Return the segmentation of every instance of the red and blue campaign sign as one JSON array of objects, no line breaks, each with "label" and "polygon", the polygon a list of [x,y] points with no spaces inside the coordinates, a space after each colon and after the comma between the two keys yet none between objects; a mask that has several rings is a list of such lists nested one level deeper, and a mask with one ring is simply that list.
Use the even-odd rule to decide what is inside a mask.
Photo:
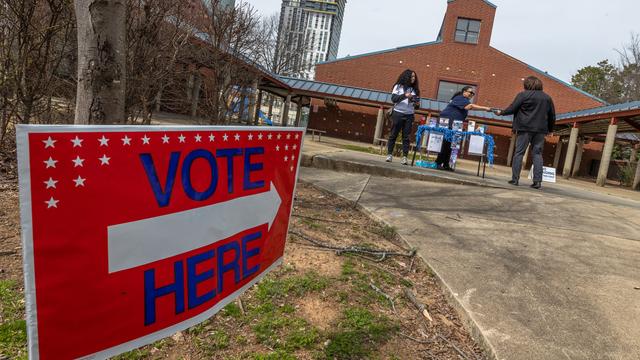
[{"label": "red and blue campaign sign", "polygon": [[303,130],[298,128],[233,127],[19,126],[17,138],[30,357],[36,359],[105,358],[149,343],[201,322],[221,309],[282,261],[302,145]]}]

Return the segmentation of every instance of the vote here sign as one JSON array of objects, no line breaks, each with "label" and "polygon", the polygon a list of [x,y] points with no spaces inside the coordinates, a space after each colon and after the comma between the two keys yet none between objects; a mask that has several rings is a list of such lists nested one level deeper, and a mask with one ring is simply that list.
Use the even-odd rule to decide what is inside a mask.
[{"label": "vote here sign", "polygon": [[302,145],[303,130],[298,128],[232,127],[19,126],[17,135],[22,232],[24,251],[28,330],[30,357],[36,359],[105,358],[149,343],[201,322],[221,309],[282,261]]}]

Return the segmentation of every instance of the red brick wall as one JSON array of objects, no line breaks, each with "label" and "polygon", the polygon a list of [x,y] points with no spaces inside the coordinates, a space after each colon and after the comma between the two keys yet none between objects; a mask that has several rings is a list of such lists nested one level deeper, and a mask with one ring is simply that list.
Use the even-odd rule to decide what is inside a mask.
[{"label": "red brick wall", "polygon": [[[385,91],[390,91],[400,73],[408,68],[414,69],[420,80],[422,97],[436,99],[440,81],[475,84],[478,91],[475,100],[477,104],[501,108],[508,106],[518,92],[522,91],[522,79],[531,75],[541,78],[548,94],[554,99],[556,111],[560,113],[601,106],[600,102],[566,85],[532,69],[526,64],[489,46],[496,9],[481,0],[455,0],[448,5],[442,29],[442,42],[411,47],[369,55],[358,56],[316,66],[316,80],[326,82]],[[311,112],[309,127],[326,130],[329,135],[367,142],[372,142],[376,121],[377,109],[343,104],[339,104],[339,109],[327,109],[318,101],[318,112]],[[455,42],[453,38],[458,17],[481,20],[479,43],[475,45]],[[510,141],[510,129],[490,127],[488,133],[494,135],[496,143],[496,163],[505,165]],[[552,164],[555,148],[553,144],[547,144],[545,151],[545,164]]]},{"label": "red brick wall", "polygon": [[[524,63],[489,46],[495,13],[495,9],[480,0],[457,0],[449,4],[443,26],[443,42],[395,50],[378,54],[367,55],[316,65],[316,80],[320,81],[386,91],[390,91],[400,73],[409,67],[418,73],[423,97],[436,99],[440,80],[474,84],[479,88],[475,101],[479,104],[497,107],[507,107],[518,92],[522,91],[522,79],[531,75],[541,78],[545,86],[545,91],[554,99],[557,111],[561,113],[601,106],[601,103],[543,74],[531,69]],[[458,17],[477,19],[482,21],[478,45],[454,42],[454,33]]]}]

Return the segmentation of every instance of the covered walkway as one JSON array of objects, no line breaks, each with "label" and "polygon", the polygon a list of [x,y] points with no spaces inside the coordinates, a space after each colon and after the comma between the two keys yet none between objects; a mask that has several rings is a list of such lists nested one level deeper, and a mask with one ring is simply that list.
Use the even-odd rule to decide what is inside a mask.
[{"label": "covered walkway", "polygon": [[[596,182],[598,186],[605,186],[615,142],[632,144],[633,150],[628,163],[637,163],[637,154],[640,147],[640,136],[629,134],[640,134],[640,101],[606,106],[558,115],[555,135],[560,137],[559,145],[556,150],[554,164],[558,164],[565,144],[568,144],[563,168],[561,172],[566,179],[576,175],[582,160],[582,153],[585,142],[594,141],[604,142],[603,150]],[[261,104],[263,90],[283,98],[283,117],[281,122],[284,127],[289,124],[288,114],[292,102],[298,104],[295,120],[291,125],[299,125],[302,107],[310,107],[312,99],[322,100],[327,104],[342,103],[377,108],[378,112],[374,139],[381,138],[384,124],[384,109],[392,105],[390,93],[381,91],[286,77],[275,75],[261,68],[265,76],[256,86],[256,103]],[[492,113],[475,111],[471,111],[468,118],[482,124],[508,128],[512,128],[512,116],[498,116]],[[429,116],[438,116],[448,103],[429,99],[422,99],[417,113]],[[637,190],[640,185],[640,166],[636,166],[633,188]],[[510,166],[515,142],[513,137],[511,141],[507,163]],[[259,106],[252,108],[255,120]]]}]

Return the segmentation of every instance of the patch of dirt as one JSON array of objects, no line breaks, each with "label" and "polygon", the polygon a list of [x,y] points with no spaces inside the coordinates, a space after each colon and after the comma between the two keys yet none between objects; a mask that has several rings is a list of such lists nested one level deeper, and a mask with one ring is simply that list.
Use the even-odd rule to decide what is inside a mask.
[{"label": "patch of dirt", "polygon": [[297,244],[291,244],[285,249],[284,263],[304,272],[315,271],[331,277],[336,277],[340,275],[341,269],[341,260],[332,252],[327,251]]},{"label": "patch of dirt", "polygon": [[338,309],[341,307],[336,302],[328,299],[323,299],[317,296],[309,296],[300,300],[300,301],[295,307],[299,310],[302,317],[321,330],[325,331],[330,329],[330,327],[336,323],[340,315]]},{"label": "patch of dirt", "polygon": [[19,223],[19,206],[17,186],[13,183],[0,184],[0,280],[13,280],[22,282],[22,250]]}]

